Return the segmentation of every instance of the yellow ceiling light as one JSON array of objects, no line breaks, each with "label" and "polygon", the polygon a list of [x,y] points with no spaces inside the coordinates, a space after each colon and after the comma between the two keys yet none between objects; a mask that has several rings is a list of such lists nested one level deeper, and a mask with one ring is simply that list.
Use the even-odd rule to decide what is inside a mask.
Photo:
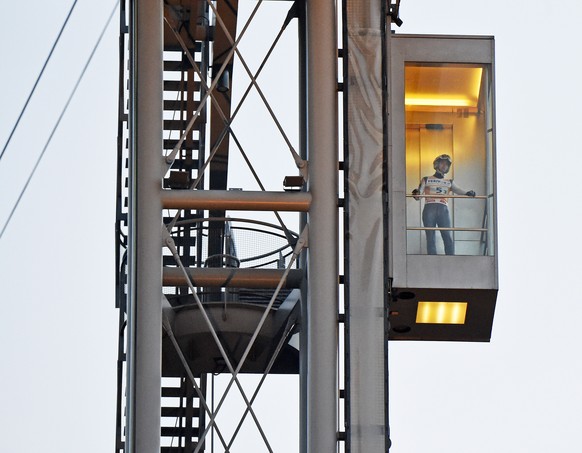
[{"label": "yellow ceiling light", "polygon": [[417,312],[416,323],[421,324],[464,324],[466,315],[467,306],[467,302],[443,302],[419,301]]},{"label": "yellow ceiling light", "polygon": [[435,106],[458,107],[475,107],[475,102],[469,99],[465,98],[454,99],[438,98],[440,97],[429,98],[427,97],[423,98],[411,97],[406,97],[405,104],[407,106]]},{"label": "yellow ceiling light", "polygon": [[405,106],[431,106],[475,108],[478,104],[481,87],[483,67],[453,65],[449,66],[425,66],[412,64],[405,67]]}]

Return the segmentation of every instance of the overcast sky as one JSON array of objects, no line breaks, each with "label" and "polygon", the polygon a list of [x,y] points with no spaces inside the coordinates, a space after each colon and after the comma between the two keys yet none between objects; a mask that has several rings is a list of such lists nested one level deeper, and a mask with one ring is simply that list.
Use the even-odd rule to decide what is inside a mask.
[{"label": "overcast sky", "polygon": [[[500,286],[491,344],[398,342],[390,344],[390,420],[394,453],[537,453],[578,451],[582,411],[582,297],[579,290],[582,248],[578,229],[582,219],[578,195],[582,156],[580,141],[582,45],[579,31],[582,18],[582,3],[572,0],[551,3],[538,1],[402,0],[400,33],[495,35],[496,45],[498,196]],[[117,113],[117,60],[118,28],[116,15],[17,210],[0,241],[0,432],[3,452],[102,452],[114,449],[116,373],[117,312],[114,306],[114,243]],[[115,2],[80,0],[41,83],[0,165],[0,227],[5,222]],[[0,142],[3,146],[73,1],[35,2],[4,2],[0,19],[0,100]]]}]

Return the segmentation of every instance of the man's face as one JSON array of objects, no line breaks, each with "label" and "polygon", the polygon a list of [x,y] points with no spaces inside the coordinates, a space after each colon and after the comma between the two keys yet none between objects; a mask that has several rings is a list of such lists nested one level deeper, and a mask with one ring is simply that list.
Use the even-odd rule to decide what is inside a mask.
[{"label": "man's face", "polygon": [[437,167],[440,173],[445,174],[449,171],[450,167],[450,163],[448,161],[444,160],[439,160],[437,164]]}]

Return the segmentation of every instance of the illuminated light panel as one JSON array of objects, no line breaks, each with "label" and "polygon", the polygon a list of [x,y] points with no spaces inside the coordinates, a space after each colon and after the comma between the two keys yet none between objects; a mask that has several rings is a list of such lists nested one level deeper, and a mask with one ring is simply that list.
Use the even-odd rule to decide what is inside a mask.
[{"label": "illuminated light panel", "polygon": [[405,71],[405,105],[408,106],[468,107],[476,108],[478,104],[483,71],[483,67],[446,66],[425,66],[407,65]]},{"label": "illuminated light panel", "polygon": [[475,102],[469,99],[452,99],[432,98],[434,99],[426,98],[417,98],[407,97],[405,100],[405,106],[436,106],[459,107],[475,107]]},{"label": "illuminated light panel", "polygon": [[467,302],[443,302],[419,301],[418,306],[416,321],[417,324],[464,324],[466,315],[467,306]]}]

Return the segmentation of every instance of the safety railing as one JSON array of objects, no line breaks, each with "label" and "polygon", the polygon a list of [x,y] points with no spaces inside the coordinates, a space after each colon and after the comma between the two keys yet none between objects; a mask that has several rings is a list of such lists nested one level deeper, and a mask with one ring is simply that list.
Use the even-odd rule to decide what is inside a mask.
[{"label": "safety railing", "polygon": [[[268,302],[274,291],[267,285],[251,284],[252,288],[244,287],[254,270],[262,271],[260,279],[274,278],[287,267],[293,253],[293,248],[299,236],[295,233],[275,224],[247,218],[209,217],[207,218],[193,218],[176,222],[171,234],[178,243],[183,235],[194,237],[201,242],[200,247],[195,247],[204,254],[193,261],[201,264],[190,268],[192,275],[196,275],[197,288],[203,302],[251,302],[259,304]],[[171,302],[183,293],[186,282],[174,277],[174,266],[165,266],[164,275],[168,275],[167,282],[164,286],[164,292]],[[221,239],[223,253],[207,255],[209,240],[217,236]],[[283,288],[280,292],[275,307],[283,302],[291,288]]]},{"label": "safety railing", "polygon": [[[474,242],[479,242],[479,253],[473,253],[473,255],[487,255],[489,251],[489,240],[491,232],[488,226],[489,206],[489,200],[493,198],[494,194],[472,196],[451,194],[411,194],[406,194],[406,198],[412,198],[417,201],[425,199],[446,199],[481,200],[485,200],[485,205],[483,210],[483,214],[480,227],[453,226],[449,227],[443,227],[437,226],[433,227],[421,226],[407,226],[406,231],[435,231],[445,232],[443,231],[457,232],[480,233],[480,238]],[[450,220],[454,224],[454,217]],[[422,219],[422,214],[419,215],[420,219]]]}]

